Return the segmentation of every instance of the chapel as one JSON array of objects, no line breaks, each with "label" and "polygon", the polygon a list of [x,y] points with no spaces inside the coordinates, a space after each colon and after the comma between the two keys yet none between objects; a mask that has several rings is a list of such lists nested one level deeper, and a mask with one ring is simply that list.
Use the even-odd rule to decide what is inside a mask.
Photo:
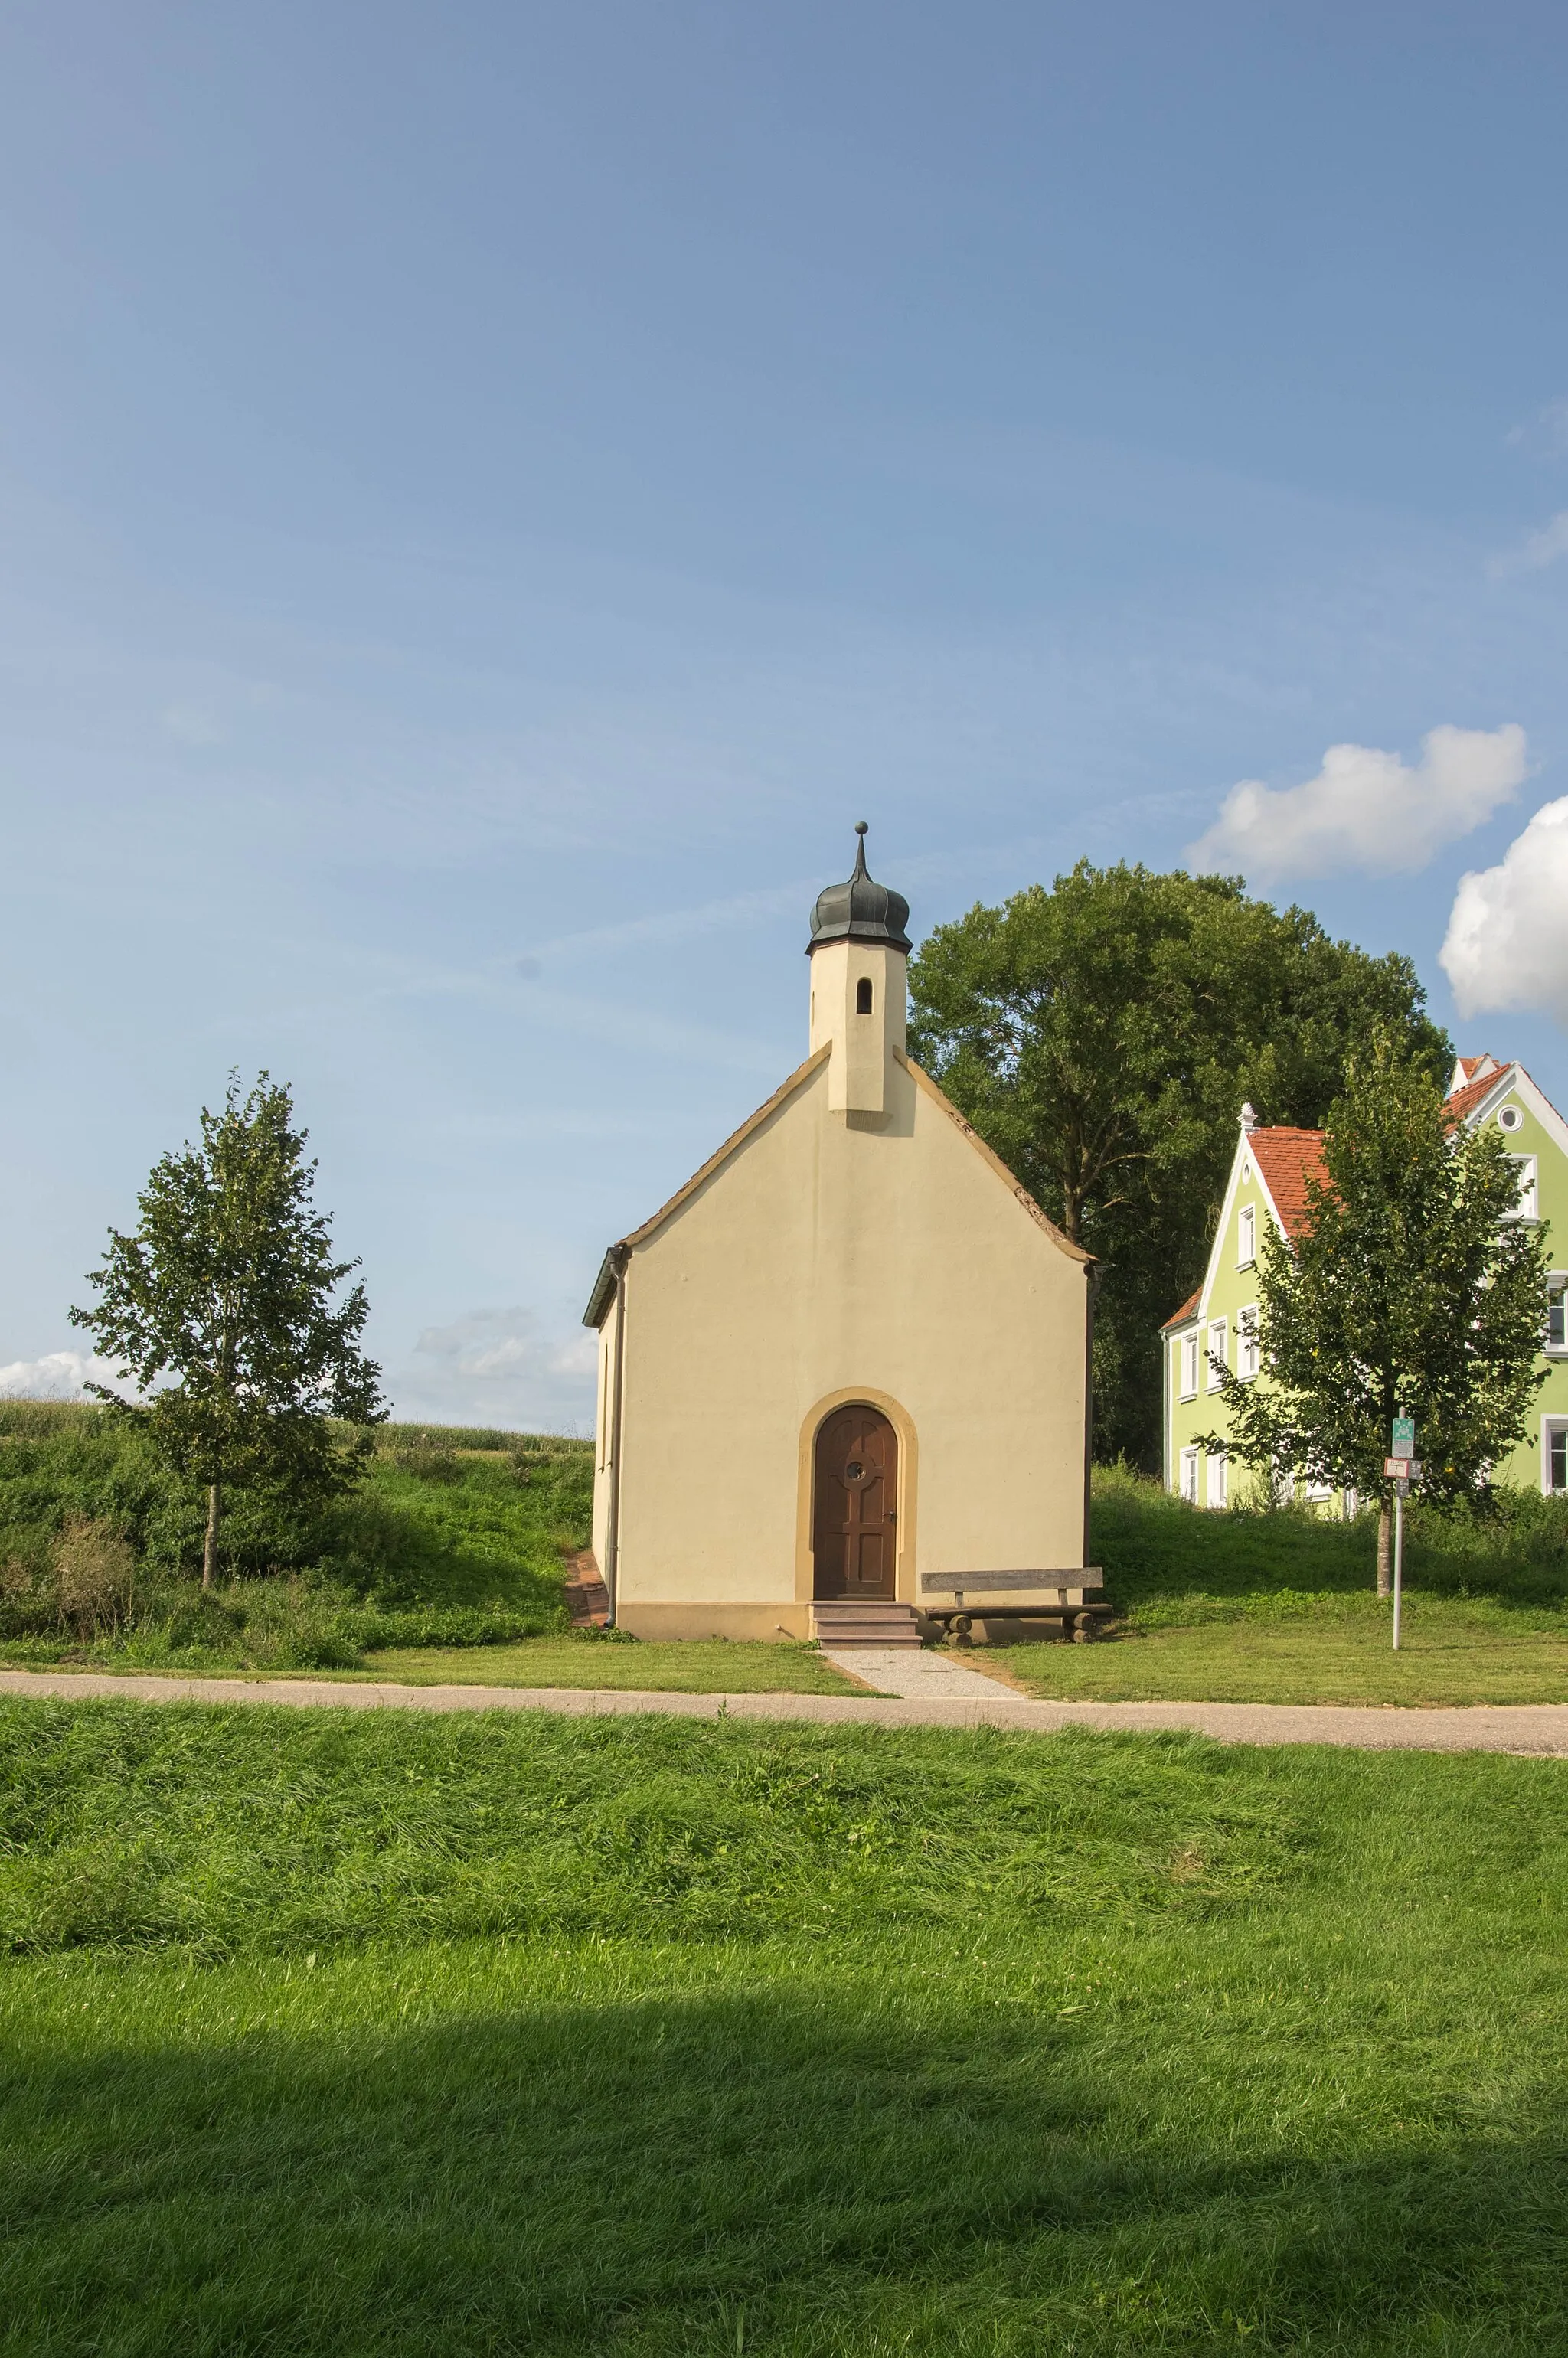
[{"label": "chapel", "polygon": [[600,1337],[593,1551],[616,1624],[644,1639],[858,1637],[914,1642],[934,1614],[1019,1614],[1081,1604],[1086,1575],[1089,1358],[1095,1263],[1055,1227],[906,1051],[908,902],[868,873],[862,822],[852,876],[821,892],[810,917],[807,1056],[658,1212],[606,1251],[584,1315]]}]

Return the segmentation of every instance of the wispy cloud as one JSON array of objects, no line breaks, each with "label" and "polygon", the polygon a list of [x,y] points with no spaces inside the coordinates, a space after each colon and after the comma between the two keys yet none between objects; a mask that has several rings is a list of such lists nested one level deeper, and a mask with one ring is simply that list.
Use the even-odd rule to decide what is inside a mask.
[{"label": "wispy cloud", "polygon": [[591,950],[610,950],[673,943],[740,926],[762,918],[783,916],[808,910],[818,886],[799,880],[766,890],[729,895],[689,906],[651,913],[598,927],[576,931],[535,945],[517,964],[538,970],[546,958]]},{"label": "wispy cloud", "polygon": [[227,733],[220,722],[209,712],[194,705],[182,703],[169,706],[163,714],[163,724],[168,734],[178,741],[191,747],[202,749],[216,747],[225,742]]},{"label": "wispy cloud", "polygon": [[1515,426],[1506,438],[1509,445],[1524,449],[1534,455],[1551,457],[1568,456],[1568,397],[1557,397],[1548,402],[1528,420]]},{"label": "wispy cloud", "polygon": [[1542,569],[1568,553],[1568,509],[1555,514],[1546,525],[1532,533],[1514,550],[1499,553],[1488,561],[1487,572],[1492,579],[1501,579],[1515,573]]},{"label": "wispy cloud", "polygon": [[592,1422],[597,1340],[580,1328],[552,1331],[533,1309],[514,1305],[474,1310],[441,1325],[427,1327],[416,1339],[411,1366],[388,1380],[400,1416],[476,1422],[507,1429],[585,1430]]},{"label": "wispy cloud", "polygon": [[1395,752],[1347,742],[1329,747],[1317,775],[1295,787],[1273,790],[1259,781],[1243,781],[1229,790],[1213,826],[1185,854],[1194,871],[1239,869],[1253,882],[1317,877],[1347,868],[1375,873],[1411,873],[1425,866],[1438,848],[1468,833],[1516,794],[1528,768],[1524,729],[1511,722],[1489,732],[1441,725],[1424,736],[1420,762],[1410,766]]}]

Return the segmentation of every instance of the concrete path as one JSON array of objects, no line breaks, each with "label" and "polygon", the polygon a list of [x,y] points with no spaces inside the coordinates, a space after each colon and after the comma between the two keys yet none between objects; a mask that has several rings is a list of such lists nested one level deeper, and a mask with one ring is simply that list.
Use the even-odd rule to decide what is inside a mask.
[{"label": "concrete path", "polygon": [[823,1646],[819,1650],[824,1660],[881,1694],[912,1700],[953,1701],[965,1698],[979,1702],[993,1701],[1000,1691],[1005,1695],[1016,1692],[975,1669],[929,1649],[909,1646]]},{"label": "concrete path", "polygon": [[586,1716],[658,1714],[892,1726],[994,1727],[1043,1734],[1076,1726],[1122,1732],[1196,1732],[1226,1743],[1324,1744],[1378,1749],[1479,1750],[1568,1758],[1568,1705],[1479,1706],[1437,1709],[1206,1704],[1036,1702],[977,1673],[968,1672],[960,1693],[945,1687],[906,1697],[687,1693],[461,1686],[416,1686],[301,1679],[265,1681],[0,1671],[0,1694],[438,1711],[535,1710]]}]

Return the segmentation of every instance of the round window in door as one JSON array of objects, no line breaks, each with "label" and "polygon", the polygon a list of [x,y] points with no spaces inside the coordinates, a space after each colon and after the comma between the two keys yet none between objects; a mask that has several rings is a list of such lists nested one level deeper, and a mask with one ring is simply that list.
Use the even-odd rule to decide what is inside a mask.
[{"label": "round window in door", "polygon": [[888,1418],[866,1404],[836,1409],[819,1428],[815,1449],[813,1538],[815,1566],[813,1593],[819,1600],[843,1597],[892,1599],[895,1596],[897,1471],[897,1436]]}]

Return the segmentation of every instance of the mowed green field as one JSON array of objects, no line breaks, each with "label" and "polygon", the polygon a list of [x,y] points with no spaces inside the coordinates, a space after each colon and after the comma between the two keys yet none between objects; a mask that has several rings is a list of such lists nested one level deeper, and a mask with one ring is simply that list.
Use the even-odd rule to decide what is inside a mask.
[{"label": "mowed green field", "polygon": [[1394,1704],[1409,1707],[1568,1702],[1568,1616],[1562,1611],[1416,1593],[1404,1599],[1400,1651],[1391,1649],[1391,1606],[1373,1595],[1281,1597],[1264,1591],[1244,1603],[1189,1598],[1170,1608],[1172,1619],[1131,1612],[1109,1641],[1087,1646],[1006,1642],[963,1656],[975,1668],[992,1671],[1032,1695],[1046,1698]]},{"label": "mowed green field", "polygon": [[488,1684],[524,1687],[732,1693],[769,1692],[845,1695],[864,1691],[851,1679],[842,1676],[816,1647],[803,1643],[714,1640],[609,1642],[579,1635],[460,1650],[447,1648],[390,1650],[365,1656],[365,1672],[345,1674],[413,1684]]},{"label": "mowed green field", "polygon": [[1220,1748],[1197,1740],[450,1716],[0,1703],[1,2350],[35,2354],[378,2353],[1538,2353],[1568,2349],[1568,1763]]},{"label": "mowed green field", "polygon": [[1418,1706],[1568,1702],[1568,1502],[1512,1492],[1469,1516],[1417,1508],[1411,1512],[1400,1651],[1391,1650],[1391,1603],[1375,1595],[1376,1531],[1369,1514],[1349,1524],[1292,1509],[1270,1512],[1197,1510],[1120,1468],[1101,1468],[1094,1478],[1091,1547],[1118,1614],[1108,1639],[1087,1647],[1007,1639],[965,1658],[1037,1696],[1083,1699],[1369,1704]]}]

